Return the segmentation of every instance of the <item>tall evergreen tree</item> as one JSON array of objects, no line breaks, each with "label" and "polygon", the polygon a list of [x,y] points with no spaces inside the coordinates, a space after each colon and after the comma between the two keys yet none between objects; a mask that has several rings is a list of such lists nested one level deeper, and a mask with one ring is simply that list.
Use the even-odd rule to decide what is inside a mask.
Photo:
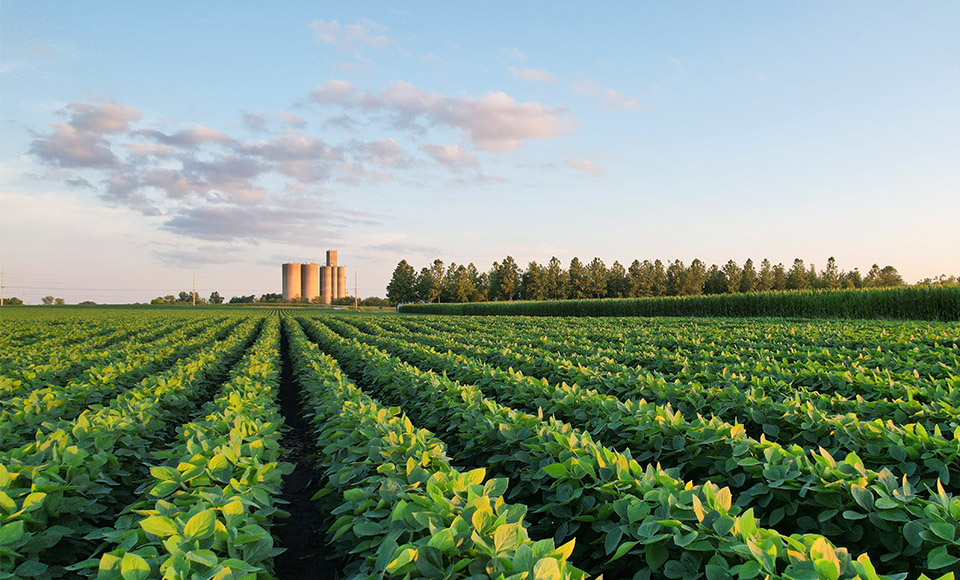
[{"label": "tall evergreen tree", "polygon": [[627,271],[627,276],[629,284],[628,296],[633,297],[640,297],[650,295],[650,283],[645,274],[646,265],[650,263],[647,260],[642,263],[636,258],[630,265]]},{"label": "tall evergreen tree", "polygon": [[421,302],[435,302],[439,297],[440,290],[439,286],[434,279],[429,268],[422,268],[417,277],[416,288],[417,300]]},{"label": "tall evergreen tree", "polygon": [[619,261],[615,261],[608,271],[606,296],[612,298],[622,298],[630,295],[630,283],[626,271]]},{"label": "tall evergreen tree", "polygon": [[842,276],[836,264],[835,258],[832,255],[828,260],[825,269],[820,274],[820,284],[823,288],[832,290],[840,288],[842,284]]},{"label": "tall evergreen tree", "polygon": [[742,272],[740,291],[741,293],[756,292],[758,281],[758,275],[755,269],[752,259],[748,258],[744,264]]},{"label": "tall evergreen tree", "polygon": [[697,258],[692,261],[690,266],[683,274],[683,279],[681,285],[681,289],[682,295],[699,295],[703,293],[703,286],[707,277],[706,264]]},{"label": "tall evergreen tree", "polygon": [[[510,301],[519,298],[521,283],[520,270],[515,261],[509,254],[500,264],[495,264],[497,286],[495,294],[496,299]],[[491,271],[491,278],[494,272]]]},{"label": "tall evergreen tree", "polygon": [[586,286],[586,293],[588,298],[601,298],[606,296],[607,288],[607,277],[608,273],[605,265],[599,257],[595,257],[587,267]]},{"label": "tall evergreen tree", "polygon": [[772,285],[770,289],[780,291],[787,289],[787,275],[785,267],[782,263],[779,263],[773,267],[772,274]]},{"label": "tall evergreen tree", "polygon": [[708,295],[728,293],[728,280],[724,270],[720,269],[715,263],[708,270],[706,280],[703,286],[703,293]]},{"label": "tall evergreen tree", "polygon": [[654,296],[662,296],[667,294],[667,275],[663,264],[660,259],[656,259],[650,272],[651,288],[651,294]]},{"label": "tall evergreen tree", "polygon": [[524,300],[545,300],[548,294],[546,270],[535,261],[531,261],[522,275],[522,290],[521,295]]},{"label": "tall evergreen tree", "polygon": [[573,299],[583,299],[588,297],[588,289],[587,272],[584,266],[576,256],[571,261],[568,271],[568,298]]},{"label": "tall evergreen tree", "polygon": [[551,300],[562,300],[567,298],[567,275],[563,268],[559,259],[554,256],[550,260],[546,268],[545,274],[547,291],[547,298]]},{"label": "tall evergreen tree", "polygon": [[799,258],[796,258],[786,277],[786,289],[799,290],[810,288],[810,284],[805,265],[803,260]]},{"label": "tall evergreen tree", "polygon": [[774,273],[769,259],[764,258],[761,263],[761,268],[758,274],[756,289],[757,291],[762,292],[769,291],[774,289]]},{"label": "tall evergreen tree", "polygon": [[726,278],[726,287],[724,291],[732,294],[739,293],[743,275],[743,271],[738,264],[731,259],[723,266],[722,270]]},{"label": "tall evergreen tree", "polygon": [[682,291],[682,286],[684,277],[684,273],[686,269],[684,264],[679,258],[669,263],[666,269],[666,294],[672,296],[680,295]]},{"label": "tall evergreen tree", "polygon": [[394,271],[390,282],[387,286],[387,297],[392,303],[396,304],[409,303],[417,300],[416,279],[416,273],[413,267],[404,260],[401,260],[398,264]]}]

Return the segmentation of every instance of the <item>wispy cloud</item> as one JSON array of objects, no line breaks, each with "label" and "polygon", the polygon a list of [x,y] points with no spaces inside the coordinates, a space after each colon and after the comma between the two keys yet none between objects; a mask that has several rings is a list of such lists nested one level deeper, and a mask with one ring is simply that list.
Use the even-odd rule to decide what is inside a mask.
[{"label": "wispy cloud", "polygon": [[392,114],[395,127],[409,129],[417,127],[416,122],[421,120],[429,125],[441,125],[460,129],[466,139],[479,149],[489,151],[515,150],[521,147],[526,140],[556,138],[571,130],[571,124],[564,117],[565,111],[535,102],[518,102],[504,92],[490,93],[481,97],[451,97],[435,93],[428,93],[405,81],[399,81],[375,94],[359,91],[349,82],[333,80],[318,87],[311,96],[316,103],[369,112],[384,112]]},{"label": "wispy cloud", "polygon": [[603,175],[603,170],[595,164],[587,160],[578,160],[570,159],[563,162],[568,167],[588,174],[595,177],[599,177]]},{"label": "wispy cloud", "polygon": [[390,38],[381,32],[388,31],[387,27],[367,19],[363,19],[353,24],[342,25],[336,20],[328,21],[316,20],[309,24],[309,28],[314,31],[314,37],[317,41],[330,45],[347,52],[351,53],[355,56],[360,56],[361,48],[383,49],[390,44]]},{"label": "wispy cloud", "polygon": [[433,159],[434,161],[450,168],[458,169],[464,167],[477,167],[478,163],[476,157],[461,145],[436,145],[429,144],[421,146],[421,150]]},{"label": "wispy cloud", "polygon": [[544,70],[524,69],[520,69],[512,67],[508,69],[515,78],[525,80],[555,84],[558,82],[557,76]]},{"label": "wispy cloud", "polygon": [[585,80],[571,83],[570,88],[575,92],[595,99],[600,106],[606,109],[613,110],[620,110],[639,111],[644,109],[641,103],[636,99],[592,80]]}]

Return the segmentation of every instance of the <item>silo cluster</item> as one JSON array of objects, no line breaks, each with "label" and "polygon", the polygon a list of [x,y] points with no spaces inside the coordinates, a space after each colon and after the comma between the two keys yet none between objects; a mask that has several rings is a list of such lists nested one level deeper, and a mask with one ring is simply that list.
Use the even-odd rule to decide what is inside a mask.
[{"label": "silo cluster", "polygon": [[345,266],[337,266],[337,252],[329,249],[326,253],[326,264],[321,266],[314,262],[308,263],[286,263],[282,265],[282,295],[284,300],[289,301],[300,299],[312,303],[317,297],[322,304],[330,304],[333,300],[347,296]]}]

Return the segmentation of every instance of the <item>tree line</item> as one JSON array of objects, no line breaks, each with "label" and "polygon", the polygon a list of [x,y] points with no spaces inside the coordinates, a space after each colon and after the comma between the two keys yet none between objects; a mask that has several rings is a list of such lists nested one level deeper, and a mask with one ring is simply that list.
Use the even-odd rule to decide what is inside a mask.
[{"label": "tree line", "polygon": [[399,262],[387,287],[387,297],[392,303],[469,302],[527,300],[555,300],[727,294],[784,290],[862,288],[879,288],[900,286],[905,283],[895,267],[874,265],[864,277],[855,267],[852,271],[840,270],[831,256],[821,271],[797,257],[789,268],[781,263],[774,265],[766,258],[757,267],[750,258],[741,265],[731,259],[723,265],[708,265],[696,258],[688,266],[678,259],[664,263],[660,260],[635,260],[626,268],[618,260],[608,267],[599,257],[585,263],[575,256],[566,268],[555,256],[545,265],[532,261],[522,270],[511,255],[494,263],[488,271],[481,271],[472,263],[467,265],[452,263],[447,266],[438,258],[418,272],[405,259]]}]

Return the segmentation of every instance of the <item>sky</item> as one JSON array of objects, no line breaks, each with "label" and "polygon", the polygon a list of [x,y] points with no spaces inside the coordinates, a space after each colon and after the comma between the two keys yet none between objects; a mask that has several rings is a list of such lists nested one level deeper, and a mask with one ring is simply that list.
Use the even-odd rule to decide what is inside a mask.
[{"label": "sky", "polygon": [[335,249],[360,297],[381,296],[399,260],[424,268],[436,258],[486,269],[509,254],[518,262],[601,258],[607,265],[641,259],[792,263],[798,257],[821,270],[831,255],[842,270],[893,264],[909,283],[960,269],[960,2],[609,2],[591,6],[580,2],[284,2],[34,2],[0,3],[0,258],[6,294],[36,304],[45,295],[107,303],[142,301],[191,289],[228,297],[281,291],[281,263],[323,261],[326,249]]}]

